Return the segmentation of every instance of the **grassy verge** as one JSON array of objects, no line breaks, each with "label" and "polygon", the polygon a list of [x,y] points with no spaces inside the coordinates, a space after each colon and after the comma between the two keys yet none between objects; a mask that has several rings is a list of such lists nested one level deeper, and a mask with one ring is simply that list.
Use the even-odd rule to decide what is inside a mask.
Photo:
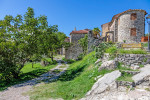
[{"label": "grassy verge", "polygon": [[57,65],[55,64],[56,65],[51,65],[44,67],[41,66],[40,63],[35,63],[33,68],[32,69],[32,64],[31,63],[27,63],[22,69],[20,75],[19,74],[19,79],[13,79],[12,81],[8,82],[4,81],[0,81],[0,91],[4,90],[9,87],[16,84],[21,83],[23,82],[37,77],[44,73],[48,72],[50,69],[55,67]]},{"label": "grassy verge", "polygon": [[119,81],[124,81],[133,82],[132,77],[133,75],[123,72],[122,71],[122,75],[118,78],[116,79]]},{"label": "grassy verge", "polygon": [[117,52],[123,54],[147,54],[147,52],[143,50],[139,49],[135,50],[127,50],[121,49]]},{"label": "grassy verge", "polygon": [[94,78],[98,76],[99,75],[104,75],[105,73],[112,72],[107,70],[103,70],[100,72],[98,72],[98,68],[94,67],[94,63],[97,59],[95,57],[95,52],[92,52],[84,57],[83,60],[75,62],[69,66],[69,68],[66,73],[61,76],[58,80],[52,83],[44,84],[43,84],[39,86],[34,87],[34,90],[30,91],[28,94],[30,95],[30,99],[33,100],[43,100],[43,99],[47,100],[50,98],[54,98],[54,99],[58,98],[62,98],[65,100],[71,100],[73,99],[78,100],[78,99],[83,97],[91,88],[95,82]]}]

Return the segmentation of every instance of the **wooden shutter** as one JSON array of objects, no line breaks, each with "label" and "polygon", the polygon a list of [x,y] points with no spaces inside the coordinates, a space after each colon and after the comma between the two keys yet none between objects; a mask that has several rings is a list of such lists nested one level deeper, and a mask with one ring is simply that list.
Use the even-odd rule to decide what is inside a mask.
[{"label": "wooden shutter", "polygon": [[136,13],[132,13],[131,16],[131,20],[136,20],[137,18],[137,14]]},{"label": "wooden shutter", "polygon": [[136,36],[136,28],[131,28],[131,36]]}]

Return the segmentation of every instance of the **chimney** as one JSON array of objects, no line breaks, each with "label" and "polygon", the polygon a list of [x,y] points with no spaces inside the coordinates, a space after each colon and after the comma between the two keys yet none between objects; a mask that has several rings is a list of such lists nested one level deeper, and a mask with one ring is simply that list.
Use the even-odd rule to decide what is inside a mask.
[{"label": "chimney", "polygon": [[76,27],[75,26],[74,31],[76,31]]}]

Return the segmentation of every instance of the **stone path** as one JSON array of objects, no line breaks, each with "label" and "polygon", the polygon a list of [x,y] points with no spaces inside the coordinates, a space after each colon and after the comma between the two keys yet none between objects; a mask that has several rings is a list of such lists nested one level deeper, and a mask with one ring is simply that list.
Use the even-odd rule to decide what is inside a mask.
[{"label": "stone path", "polygon": [[[58,65],[54,68],[52,69],[48,72],[44,74],[43,74],[39,77],[28,81],[23,83],[12,86],[7,89],[7,90],[0,92],[0,100],[30,100],[30,98],[31,97],[27,96],[22,95],[22,94],[27,92],[32,89],[32,88],[34,85],[38,85],[42,83],[40,82],[50,82],[55,80],[59,78],[59,76],[63,74],[66,70],[68,67],[68,66],[66,63],[64,68],[59,68],[64,65],[61,64],[61,60],[58,59],[57,62],[58,60]],[[57,71],[62,70],[59,72]]]}]

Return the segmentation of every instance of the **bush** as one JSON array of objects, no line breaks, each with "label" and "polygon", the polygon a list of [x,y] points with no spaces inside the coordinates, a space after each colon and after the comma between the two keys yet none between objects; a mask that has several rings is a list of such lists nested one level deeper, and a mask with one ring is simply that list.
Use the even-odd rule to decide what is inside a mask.
[{"label": "bush", "polygon": [[106,53],[114,54],[117,53],[117,47],[113,46],[105,50]]},{"label": "bush", "polygon": [[112,45],[113,44],[109,43],[103,42],[105,43],[101,43],[97,46],[95,48],[96,53],[95,54],[96,58],[102,58],[103,55],[106,49],[112,46]]},{"label": "bush", "polygon": [[75,62],[75,60],[71,59],[67,59],[63,58],[61,59],[69,64],[71,64]]},{"label": "bush", "polygon": [[78,60],[82,60],[84,56],[84,54],[82,52],[77,58]]}]

